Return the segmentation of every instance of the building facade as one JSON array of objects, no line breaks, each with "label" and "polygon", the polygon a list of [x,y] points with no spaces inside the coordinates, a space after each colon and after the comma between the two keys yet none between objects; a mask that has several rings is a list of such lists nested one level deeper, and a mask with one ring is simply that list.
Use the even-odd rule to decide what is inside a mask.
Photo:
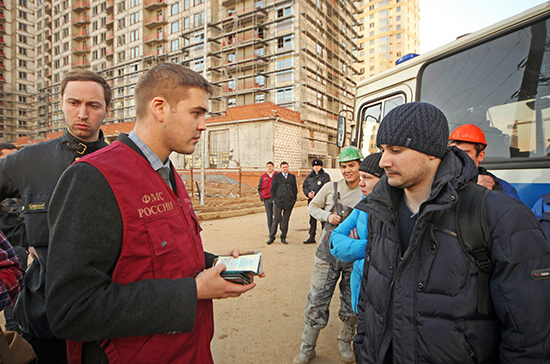
[{"label": "building facade", "polygon": [[[41,0],[36,0],[33,32],[36,52],[28,55],[34,72],[28,89],[34,97],[29,107],[35,111],[32,127],[24,132],[43,139],[48,132],[62,131],[65,126],[59,102],[61,81],[71,69],[81,67],[103,74],[113,89],[113,100],[106,124],[135,121],[133,90],[141,73],[160,62],[180,63],[203,74],[217,89],[210,106],[212,117],[223,117],[231,107],[251,107],[263,103],[269,103],[298,113],[298,136],[291,145],[281,144],[282,151],[291,149],[301,159],[296,167],[309,166],[312,159],[321,158],[333,167],[338,151],[336,144],[336,119],[342,110],[353,110],[355,83],[359,65],[356,53],[357,30],[355,2],[331,0]],[[206,138],[219,155],[230,155],[230,150],[236,150],[238,119],[219,124],[210,138]],[[270,142],[275,143],[276,135]]]},{"label": "building facade", "polygon": [[395,65],[395,61],[401,57],[411,53],[419,54],[419,19],[419,0],[362,0],[358,3],[359,13],[357,17],[359,38],[358,43],[357,56],[362,62],[359,68],[358,81],[383,71]]},{"label": "building facade", "polygon": [[35,19],[34,12],[34,3],[26,0],[18,0],[14,1],[0,0],[0,139],[13,143],[19,137],[34,133],[35,113],[35,98],[36,91],[35,87],[34,70],[35,47],[34,26]]}]

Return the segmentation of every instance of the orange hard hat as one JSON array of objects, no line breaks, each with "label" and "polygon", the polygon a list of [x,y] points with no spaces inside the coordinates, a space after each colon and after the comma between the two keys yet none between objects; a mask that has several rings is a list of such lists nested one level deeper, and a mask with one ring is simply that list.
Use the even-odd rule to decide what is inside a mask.
[{"label": "orange hard hat", "polygon": [[465,124],[455,129],[451,134],[449,140],[452,141],[459,141],[483,144],[486,148],[487,144],[486,139],[484,134],[482,130],[478,127],[474,125],[470,124]]}]

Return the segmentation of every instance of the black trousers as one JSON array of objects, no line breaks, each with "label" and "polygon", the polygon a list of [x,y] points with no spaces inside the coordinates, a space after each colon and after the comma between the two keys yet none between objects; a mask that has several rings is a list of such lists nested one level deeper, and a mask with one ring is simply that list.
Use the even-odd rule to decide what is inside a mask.
[{"label": "black trousers", "polygon": [[[309,235],[315,235],[316,233],[317,224],[317,220],[312,216],[310,214],[309,223],[310,226],[309,231]],[[321,223],[321,229],[323,229],[325,224],[325,223],[323,220]],[[308,199],[308,205],[312,200],[313,199]]]},{"label": "black trousers", "polygon": [[263,200],[266,212],[267,218],[267,226],[270,233],[273,220],[273,202],[271,198],[267,199],[265,199]]},{"label": "black trousers", "polygon": [[287,234],[288,230],[288,225],[290,217],[292,212],[292,208],[288,209],[282,209],[275,204],[273,204],[273,221],[271,227],[270,236],[271,240],[275,238],[277,230],[277,227],[280,223],[281,235],[281,239],[286,239]]}]

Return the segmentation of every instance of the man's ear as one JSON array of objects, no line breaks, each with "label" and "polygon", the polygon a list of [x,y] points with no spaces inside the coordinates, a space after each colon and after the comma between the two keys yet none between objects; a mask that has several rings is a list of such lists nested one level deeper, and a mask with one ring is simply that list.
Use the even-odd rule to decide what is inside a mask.
[{"label": "man's ear", "polygon": [[481,151],[477,157],[478,162],[481,163],[483,160],[486,154],[484,149],[483,151]]},{"label": "man's ear", "polygon": [[150,105],[150,107],[151,111],[155,117],[158,121],[163,122],[165,117],[166,113],[169,112],[168,108],[168,104],[166,100],[164,98],[160,97],[155,97],[151,100]]}]

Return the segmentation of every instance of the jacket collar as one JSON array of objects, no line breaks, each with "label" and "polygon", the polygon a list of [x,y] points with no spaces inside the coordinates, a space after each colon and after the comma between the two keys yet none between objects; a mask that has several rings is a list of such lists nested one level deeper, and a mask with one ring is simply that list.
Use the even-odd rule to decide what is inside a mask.
[{"label": "jacket collar", "polygon": [[[457,201],[458,190],[464,186],[470,181],[477,181],[478,170],[474,163],[468,155],[457,147],[448,147],[446,153],[439,166],[435,176],[430,195],[426,201],[420,206],[419,216],[427,212],[446,209]],[[403,193],[403,189],[393,187],[388,184],[386,175],[384,175],[368,197],[360,202],[356,207],[360,210],[368,213],[381,214],[386,217],[389,221],[394,221],[399,201],[402,197]]]},{"label": "jacket collar", "polygon": [[320,177],[325,174],[325,172],[323,168],[320,169],[318,174],[316,174],[314,170],[311,171],[309,175],[311,177],[319,176]]},{"label": "jacket collar", "polygon": [[72,152],[77,156],[82,156],[93,152],[98,150],[107,145],[104,139],[104,134],[100,129],[99,138],[97,141],[91,142],[85,142],[77,138],[69,133],[68,129],[65,129],[62,138],[62,145],[64,146]]}]

